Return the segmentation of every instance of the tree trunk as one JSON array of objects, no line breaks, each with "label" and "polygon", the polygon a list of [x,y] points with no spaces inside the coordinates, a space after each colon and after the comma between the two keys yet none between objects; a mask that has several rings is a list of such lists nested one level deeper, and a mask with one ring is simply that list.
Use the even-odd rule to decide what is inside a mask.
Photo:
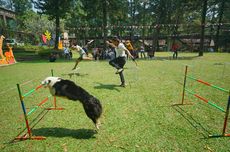
[{"label": "tree trunk", "polygon": [[204,39],[205,25],[205,21],[207,9],[207,0],[204,0],[203,7],[202,15],[201,28],[201,34],[200,43],[199,56],[203,56],[204,46]]},{"label": "tree trunk", "polygon": [[56,16],[55,20],[56,26],[56,34],[55,41],[55,45],[54,49],[58,49],[59,38],[60,32],[60,20],[59,16]]},{"label": "tree trunk", "polygon": [[[130,7],[131,21],[131,25],[136,25],[135,24],[134,13],[135,13],[134,0],[130,0],[130,5],[131,9]],[[132,42],[134,35],[133,36],[134,31],[133,26],[131,26],[130,30],[130,34],[129,37],[130,35],[130,39]]]},{"label": "tree trunk", "polygon": [[104,0],[103,3],[103,43],[104,41],[103,45],[104,43],[103,47],[104,51],[106,50],[106,46],[107,34],[107,27],[106,29],[107,25],[107,9],[106,8],[107,4],[107,0]]},{"label": "tree trunk", "polygon": [[144,2],[144,4],[143,9],[144,7],[143,13],[142,20],[143,18],[142,24],[143,28],[142,29],[142,44],[144,47],[145,42],[144,44],[145,40],[145,23],[146,25],[145,21],[146,11],[145,13],[146,9],[146,2]]},{"label": "tree trunk", "polygon": [[215,41],[215,51],[218,52],[219,44],[219,37],[220,25],[222,21],[223,14],[224,10],[225,0],[222,0],[222,1],[219,13],[219,19],[217,29]]}]

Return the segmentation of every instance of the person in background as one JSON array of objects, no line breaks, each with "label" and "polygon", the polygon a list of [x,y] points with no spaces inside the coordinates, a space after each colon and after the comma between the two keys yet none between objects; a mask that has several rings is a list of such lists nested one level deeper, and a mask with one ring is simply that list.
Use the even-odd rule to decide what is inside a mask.
[{"label": "person in background", "polygon": [[95,40],[89,40],[91,41],[87,41],[86,46],[85,44],[82,48],[85,52],[88,57],[88,53],[89,45]]},{"label": "person in background", "polygon": [[144,46],[141,46],[140,49],[140,54],[142,59],[143,57],[146,58],[145,53],[145,51]]},{"label": "person in background", "polygon": [[176,60],[178,56],[178,52],[179,46],[177,43],[173,42],[171,50],[173,51],[173,60],[175,58]]},{"label": "person in background", "polygon": [[94,60],[98,60],[99,58],[99,49],[97,48],[93,48],[92,52],[94,59]]},{"label": "person in background", "polygon": [[69,51],[70,58],[71,60],[73,56],[71,48]]},{"label": "person in background", "polygon": [[82,47],[76,44],[72,45],[72,48],[78,52],[80,56],[81,57],[77,58],[74,66],[72,70],[76,69],[76,68],[80,61],[81,62],[83,60],[93,60],[93,58],[89,57],[88,56]]},{"label": "person in background", "polygon": [[51,53],[49,57],[49,62],[55,62],[56,60],[56,55],[53,53]]},{"label": "person in background", "polygon": [[70,51],[68,47],[66,45],[64,48],[64,56],[66,59],[70,59],[71,58],[70,53]]},{"label": "person in background", "polygon": [[[136,56],[136,52],[133,47],[130,40],[126,40],[125,43],[126,48],[129,50],[131,55],[135,58],[136,58],[137,54]],[[128,57],[128,56],[127,55],[127,57]]]}]

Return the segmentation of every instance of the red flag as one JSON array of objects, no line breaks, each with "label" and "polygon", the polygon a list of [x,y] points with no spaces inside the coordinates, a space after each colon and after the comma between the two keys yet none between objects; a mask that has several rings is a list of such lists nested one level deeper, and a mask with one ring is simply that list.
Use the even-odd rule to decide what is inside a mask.
[{"label": "red flag", "polygon": [[45,44],[47,42],[46,37],[46,36],[42,34],[42,39]]}]

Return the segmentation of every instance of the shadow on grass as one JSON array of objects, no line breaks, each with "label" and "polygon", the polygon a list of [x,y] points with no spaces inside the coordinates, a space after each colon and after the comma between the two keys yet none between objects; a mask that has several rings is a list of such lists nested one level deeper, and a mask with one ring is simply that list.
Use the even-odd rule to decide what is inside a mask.
[{"label": "shadow on grass", "polygon": [[[65,137],[70,137],[78,139],[87,140],[85,139],[95,138],[95,136],[94,136],[97,132],[95,130],[89,129],[76,129],[78,130],[63,128],[41,128],[39,129],[33,129],[33,136],[37,136],[52,137],[56,137],[60,138]],[[5,144],[0,147],[1,150],[4,150],[9,147],[14,145],[15,143],[20,142],[25,140],[20,140],[16,141],[12,140],[10,142],[4,143]]]},{"label": "shadow on grass", "polygon": [[211,134],[204,126],[192,117],[192,115],[191,115],[179,106],[184,106],[182,105],[172,105],[172,108],[176,110],[191,126],[195,128],[197,132],[201,134],[201,135],[205,138],[209,137],[207,136]]},{"label": "shadow on grass", "polygon": [[90,75],[86,73],[75,73],[67,72],[65,73],[60,74],[63,76],[69,76],[69,78],[73,78],[75,76],[82,77]]},{"label": "shadow on grass", "polygon": [[38,129],[33,129],[33,135],[37,136],[54,137],[62,138],[63,137],[70,137],[78,139],[86,139],[95,138],[94,136],[97,132],[95,130],[89,129],[80,129],[74,130],[76,129],[59,128],[40,128]]},{"label": "shadow on grass", "polygon": [[120,92],[120,90],[116,88],[119,88],[121,86],[112,84],[107,84],[97,83],[97,86],[94,86],[95,89],[104,89],[115,90],[119,92]]},{"label": "shadow on grass", "polygon": [[73,63],[73,66],[75,61],[74,59],[69,60],[63,59],[58,59],[54,62],[49,62],[49,61],[48,59],[40,58],[36,58],[30,57],[32,58],[27,57],[23,57],[17,58],[15,57],[17,62],[22,63],[48,63],[52,64],[59,63]]},{"label": "shadow on grass", "polygon": [[[199,57],[200,56],[180,56],[176,59],[175,59],[171,56],[156,56],[147,60],[160,60],[162,61],[167,60],[192,60]],[[146,58],[147,59],[142,58],[138,58],[137,60],[146,60],[148,59]]]}]

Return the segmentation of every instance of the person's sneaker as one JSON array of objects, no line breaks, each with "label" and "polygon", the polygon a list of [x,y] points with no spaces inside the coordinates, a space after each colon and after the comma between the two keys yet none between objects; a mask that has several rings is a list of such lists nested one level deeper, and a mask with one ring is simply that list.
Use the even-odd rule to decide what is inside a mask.
[{"label": "person's sneaker", "polygon": [[125,87],[126,86],[125,83],[123,83],[119,86],[121,87]]},{"label": "person's sneaker", "polygon": [[123,68],[119,69],[118,69],[115,74],[118,74],[123,71]]}]

